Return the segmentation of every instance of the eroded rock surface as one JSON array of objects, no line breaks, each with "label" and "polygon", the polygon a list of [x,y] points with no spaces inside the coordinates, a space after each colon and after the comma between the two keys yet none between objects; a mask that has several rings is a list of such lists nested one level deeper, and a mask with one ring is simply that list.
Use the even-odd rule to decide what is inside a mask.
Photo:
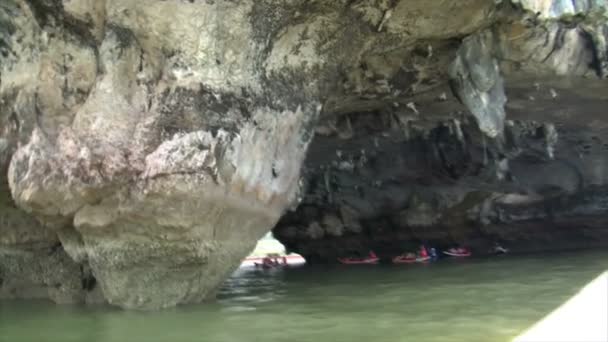
[{"label": "eroded rock surface", "polygon": [[[301,164],[320,105],[317,99],[300,92],[298,100],[272,94],[263,84],[276,76],[263,74],[264,46],[255,35],[266,33],[253,27],[253,2],[241,6],[226,2],[214,4],[159,1],[145,5],[137,1],[86,2],[82,1],[12,1],[3,6],[3,21],[11,31],[5,34],[2,83],[5,150],[13,154],[7,174],[14,203],[44,223],[43,234],[70,261],[90,268],[107,302],[129,308],[160,308],[188,302],[198,302],[208,297],[268,229],[272,227],[295,196]],[[19,235],[19,225],[9,229]],[[283,66],[277,64],[275,73],[280,73]]]},{"label": "eroded rock surface", "polygon": [[500,18],[492,27],[464,38],[449,68],[450,88],[438,86],[427,93],[400,100],[372,110],[349,113],[341,117],[322,120],[305,163],[306,192],[299,209],[285,215],[274,232],[290,249],[300,252],[313,262],[335,262],[337,257],[348,255],[365,255],[371,248],[386,258],[425,243],[443,248],[457,245],[472,246],[477,253],[488,253],[497,242],[516,252],[523,252],[603,246],[607,243],[605,198],[606,184],[604,175],[607,165],[606,122],[602,113],[608,96],[604,75],[605,49],[596,36],[605,36],[603,29],[594,29],[605,17],[605,2],[594,2],[522,1],[520,6],[501,8]]},{"label": "eroded rock surface", "polygon": [[[2,218],[0,229],[0,295],[14,296],[15,279],[30,284],[34,296],[66,301],[102,300],[126,308],[160,308],[212,298],[215,290],[264,233],[273,227],[289,207],[292,211],[274,229],[290,247],[319,260],[393,238],[393,231],[420,231],[397,236],[402,243],[435,237],[444,242],[469,239],[482,227],[495,235],[528,234],[530,241],[539,241],[533,221],[552,222],[553,218],[594,217],[601,223],[603,206],[590,204],[603,196],[604,122],[601,113],[606,101],[606,3],[601,1],[383,1],[272,1],[5,0],[0,7],[0,168]],[[600,242],[605,241],[602,229],[569,229],[565,222],[563,228],[543,227],[547,235],[582,236],[589,230]],[[582,137],[594,137],[592,151],[580,150]],[[541,169],[555,177],[534,178]],[[545,208],[557,200],[556,210]]]}]

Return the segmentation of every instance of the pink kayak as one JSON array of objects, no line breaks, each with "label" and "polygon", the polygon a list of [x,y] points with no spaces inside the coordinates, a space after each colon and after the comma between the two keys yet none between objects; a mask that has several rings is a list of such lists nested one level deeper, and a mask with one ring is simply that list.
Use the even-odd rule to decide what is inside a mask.
[{"label": "pink kayak", "polygon": [[337,260],[342,264],[356,265],[357,264],[376,264],[379,262],[379,258],[375,257],[371,257],[362,259],[354,258],[338,258]]},{"label": "pink kayak", "polygon": [[426,262],[428,261],[432,258],[428,256],[426,257],[413,257],[401,256],[397,256],[392,259],[393,264],[403,264]]}]

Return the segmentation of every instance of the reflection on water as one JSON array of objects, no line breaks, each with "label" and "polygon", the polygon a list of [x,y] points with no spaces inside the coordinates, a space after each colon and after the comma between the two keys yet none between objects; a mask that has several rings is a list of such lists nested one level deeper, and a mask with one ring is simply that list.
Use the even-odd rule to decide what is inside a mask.
[{"label": "reflection on water", "polygon": [[106,307],[101,308],[57,306],[43,302],[21,301],[0,302],[0,341],[85,341],[89,342],[124,341],[197,341],[214,342],[241,341],[350,342],[363,341],[386,342],[413,341],[508,341],[565,301],[593,278],[608,268],[608,253],[592,252],[581,254],[565,254],[557,256],[507,257],[477,260],[449,260],[427,265],[402,265],[307,267],[285,270],[241,270],[225,283],[216,303],[186,306],[159,312],[128,312]]}]

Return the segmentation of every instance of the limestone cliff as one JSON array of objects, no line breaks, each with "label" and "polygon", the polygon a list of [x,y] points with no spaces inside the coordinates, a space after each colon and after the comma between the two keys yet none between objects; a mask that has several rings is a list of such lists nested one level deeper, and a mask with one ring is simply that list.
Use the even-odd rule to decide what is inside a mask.
[{"label": "limestone cliff", "polygon": [[602,223],[604,172],[606,151],[603,113],[608,95],[603,78],[608,73],[606,1],[382,0],[305,1],[251,0],[234,1],[174,0],[3,0],[0,11],[0,296],[48,297],[58,301],[104,301],[127,308],[159,308],[207,299],[262,235],[283,218],[274,230],[291,247],[319,260],[396,235],[404,242],[430,238],[466,240],[484,230],[491,236],[528,236],[538,242],[533,222],[584,217],[598,224],[590,228],[564,227],[555,230],[578,236],[589,234],[605,242]]}]

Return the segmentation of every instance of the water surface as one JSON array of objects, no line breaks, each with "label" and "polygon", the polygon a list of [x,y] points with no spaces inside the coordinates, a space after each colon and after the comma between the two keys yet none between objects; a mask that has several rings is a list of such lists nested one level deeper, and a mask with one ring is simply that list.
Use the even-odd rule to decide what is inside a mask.
[{"label": "water surface", "polygon": [[242,342],[257,341],[325,342],[476,341],[485,342],[510,340],[564,302],[600,273],[608,269],[608,252],[594,252],[522,257],[509,256],[486,259],[448,260],[426,265],[396,265],[309,267],[277,271],[238,271],[225,283],[217,302],[205,305],[193,305],[157,312],[128,312],[107,307],[58,306],[45,302],[23,301],[0,301],[0,341],[96,342],[123,341],[141,342],[168,341]]}]

